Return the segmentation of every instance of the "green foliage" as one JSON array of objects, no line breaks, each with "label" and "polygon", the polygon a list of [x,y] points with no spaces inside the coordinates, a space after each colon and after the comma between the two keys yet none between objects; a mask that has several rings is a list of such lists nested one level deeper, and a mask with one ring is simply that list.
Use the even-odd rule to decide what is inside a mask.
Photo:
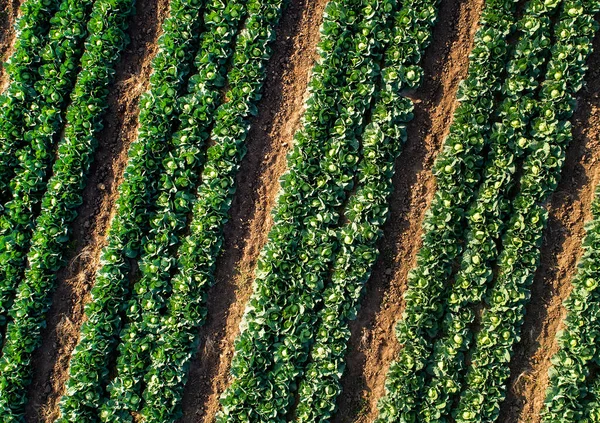
[{"label": "green foliage", "polygon": [[536,0],[529,3],[518,26],[520,36],[511,59],[507,65],[508,74],[502,89],[504,99],[499,106],[495,122],[489,137],[490,146],[482,183],[476,197],[467,214],[468,232],[459,270],[454,277],[453,284],[446,295],[447,303],[443,319],[441,335],[435,342],[434,353],[427,365],[431,378],[424,389],[425,395],[420,408],[419,421],[427,422],[436,421],[449,415],[452,402],[460,392],[465,370],[465,359],[472,337],[472,325],[475,319],[474,306],[480,304],[493,275],[493,267],[498,256],[497,244],[505,228],[505,221],[510,210],[510,196],[515,188],[517,162],[522,158],[529,143],[528,127],[535,110],[536,91],[539,87],[539,81],[551,49],[551,19],[559,7],[559,2]]},{"label": "green foliage", "polygon": [[458,98],[460,102],[455,112],[453,122],[442,152],[436,161],[434,168],[438,188],[423,224],[423,245],[418,254],[416,266],[409,275],[407,292],[405,296],[406,307],[402,318],[397,327],[397,335],[403,347],[397,360],[391,365],[386,382],[386,394],[380,402],[380,412],[378,422],[418,421],[418,404],[422,397],[422,390],[425,380],[425,367],[432,352],[433,340],[441,329],[439,321],[443,312],[442,301],[454,261],[460,256],[467,209],[475,195],[482,176],[484,146],[491,130],[490,118],[496,107],[495,97],[499,94],[505,65],[508,55],[507,37],[512,32],[514,24],[514,2],[510,0],[492,0],[487,2],[481,17],[481,24],[476,34],[468,75],[459,88]]},{"label": "green foliage", "polygon": [[[345,39],[338,37],[334,40],[348,46],[342,50],[346,64],[335,80],[315,81],[322,88],[332,91],[335,83],[338,95],[319,103],[308,103],[313,107],[305,116],[302,127],[296,135],[294,149],[288,157],[288,172],[282,177],[281,188],[273,214],[274,226],[270,232],[268,241],[261,254],[257,267],[254,293],[246,310],[232,365],[233,382],[222,397],[223,410],[216,421],[284,421],[287,412],[293,404],[298,380],[302,376],[315,333],[315,322],[324,286],[338,241],[334,229],[338,225],[341,210],[348,192],[353,186],[360,153],[358,138],[365,127],[364,115],[370,109],[380,72],[378,64],[389,41],[389,30],[396,5],[395,1],[369,1],[357,6],[351,3],[335,3],[328,7],[327,17],[339,19],[334,26],[329,20],[323,26],[324,30],[333,29],[340,31],[351,25]],[[333,65],[331,71],[338,71],[339,65],[334,65],[338,50],[322,55],[321,70]],[[335,113],[330,122],[311,119],[323,112],[323,108],[334,109]],[[360,18],[353,25],[344,20],[346,16],[354,16],[349,11],[355,11]],[[314,92],[316,100],[322,93]],[[325,37],[325,46],[331,45]],[[311,135],[318,131],[319,137]]]},{"label": "green foliage", "polygon": [[40,201],[45,190],[49,171],[55,155],[55,139],[63,124],[62,114],[66,106],[76,78],[87,32],[87,24],[92,8],[92,1],[66,0],[51,20],[52,27],[49,32],[49,40],[42,51],[39,70],[39,80],[34,84],[35,96],[31,101],[28,127],[23,136],[26,145],[16,153],[16,174],[10,185],[12,200],[7,203],[3,214],[0,218],[0,327],[4,326],[18,283],[22,279],[26,264],[26,256],[28,251]]},{"label": "green foliage", "polygon": [[213,280],[213,270],[223,243],[223,227],[228,219],[229,210],[235,190],[235,177],[246,151],[245,140],[250,126],[249,119],[257,113],[256,105],[261,96],[262,87],[266,77],[266,65],[272,54],[270,47],[275,38],[275,28],[281,16],[283,5],[281,0],[250,0],[247,5],[249,16],[244,29],[239,35],[231,68],[228,72],[228,102],[221,105],[215,113],[215,124],[210,137],[214,144],[208,149],[206,162],[193,211],[190,233],[183,241],[179,249],[178,270],[172,281],[172,293],[168,300],[167,309],[156,327],[160,332],[159,343],[152,353],[151,367],[145,378],[144,405],[141,414],[146,422],[174,422],[181,413],[180,406],[191,356],[195,352],[198,341],[197,327],[203,323],[206,312],[205,298],[206,290]]},{"label": "green foliage", "polygon": [[246,16],[246,1],[232,0],[228,2],[214,0],[207,2],[204,23],[204,31],[200,38],[200,47],[196,60],[197,73],[191,78],[187,94],[179,100],[179,127],[173,138],[174,150],[168,153],[163,162],[164,171],[160,179],[157,200],[157,209],[150,218],[150,229],[142,241],[143,250],[139,254],[140,279],[135,283],[126,312],[125,324],[120,334],[119,354],[116,369],[116,376],[109,385],[110,401],[102,405],[101,417],[104,422],[131,421],[131,411],[140,411],[142,382],[150,364],[150,354],[155,348],[162,330],[160,319],[171,291],[171,276],[177,268],[176,252],[187,224],[187,216],[191,213],[194,196],[205,160],[203,147],[210,133],[210,127],[214,124],[215,112],[223,96],[220,88],[224,87],[228,60],[232,57],[234,43],[240,23]]},{"label": "green foliage", "polygon": [[549,371],[549,383],[545,407],[542,413],[542,422],[567,422],[584,421],[586,405],[585,400],[588,395],[593,396],[593,386],[590,382],[590,368],[599,361],[600,353],[598,349],[600,332],[599,308],[600,294],[598,283],[600,276],[600,186],[597,186],[592,206],[592,220],[586,224],[586,235],[583,241],[583,255],[578,264],[577,272],[572,281],[573,289],[564,304],[567,311],[563,331],[557,336],[560,349],[552,356],[552,366]]},{"label": "green foliage", "polygon": [[204,0],[173,0],[170,4],[170,16],[163,22],[163,32],[158,41],[158,51],[152,63],[153,72],[150,78],[150,90],[141,96],[138,136],[130,147],[128,160],[116,205],[117,211],[107,235],[107,246],[102,250],[101,263],[91,295],[92,299],[85,307],[86,319],[82,326],[80,340],[71,357],[70,376],[66,384],[66,392],[60,403],[61,417],[58,422],[95,422],[99,420],[99,410],[109,376],[108,359],[116,349],[119,332],[122,326],[121,315],[127,305],[126,299],[129,292],[129,259],[139,254],[144,234],[150,229],[148,210],[156,199],[160,181],[160,177],[170,146],[171,135],[177,115],[177,100],[185,84],[185,78],[192,67],[194,55],[193,47],[198,36],[204,4]]},{"label": "green foliage", "polygon": [[23,133],[25,127],[29,127],[35,115],[35,109],[32,117],[29,111],[30,102],[37,96],[34,86],[39,77],[39,70],[42,60],[42,55],[49,37],[52,17],[59,8],[61,0],[26,0],[20,8],[20,16],[16,25],[16,37],[14,51],[6,65],[6,70],[11,82],[7,89],[0,97],[0,209],[4,204],[5,200],[9,197],[10,181],[13,176],[17,162],[17,152],[23,144]]},{"label": "green foliage", "polygon": [[89,25],[105,28],[90,35],[85,44],[85,52],[81,60],[82,68],[75,85],[66,117],[67,123],[64,135],[59,144],[57,159],[42,202],[41,209],[32,238],[32,244],[27,259],[29,264],[24,278],[18,286],[16,298],[12,307],[0,364],[0,415],[3,422],[22,421],[27,387],[32,377],[31,356],[41,341],[41,333],[52,298],[57,270],[61,267],[66,244],[69,239],[69,225],[76,216],[76,208],[82,203],[82,191],[85,184],[85,176],[92,162],[97,133],[102,127],[101,120],[107,105],[108,86],[114,74],[114,68],[128,40],[124,31],[133,8],[131,0],[99,0],[94,5]]},{"label": "green foliage", "polygon": [[[554,32],[554,44],[545,79],[541,86],[539,101],[535,105],[535,113],[530,125],[530,139],[520,181],[519,193],[512,203],[511,217],[507,224],[507,230],[502,239],[502,250],[497,263],[498,275],[491,290],[486,295],[487,308],[483,313],[480,332],[476,336],[469,369],[466,378],[466,386],[461,395],[456,412],[456,421],[460,423],[473,422],[488,422],[497,420],[500,403],[505,397],[505,383],[510,373],[509,364],[513,346],[520,338],[520,332],[530,294],[529,289],[539,262],[541,240],[547,219],[547,212],[544,205],[548,197],[556,188],[565,156],[565,150],[571,139],[571,125],[569,121],[575,108],[575,95],[582,85],[586,67],[586,60],[591,51],[591,42],[598,28],[593,16],[600,11],[600,3],[596,0],[569,0],[564,2],[562,11]],[[564,421],[569,415],[562,410],[555,414],[557,420],[546,421]],[[557,401],[557,412],[561,402]]]},{"label": "green foliage", "polygon": [[386,220],[388,212],[388,197],[391,192],[395,161],[406,138],[406,125],[412,118],[413,102],[401,94],[403,89],[419,87],[422,71],[418,65],[431,37],[431,30],[437,14],[436,1],[406,1],[395,16],[390,47],[386,52],[382,77],[382,87],[377,95],[371,118],[362,137],[362,157],[358,171],[358,186],[345,207],[346,224],[337,229],[337,241],[340,247],[333,264],[331,284],[326,287],[322,295],[322,308],[318,315],[317,326],[305,376],[300,385],[296,420],[300,422],[316,422],[329,421],[335,410],[335,400],[341,391],[340,380],[344,370],[344,359],[350,334],[348,323],[356,317],[363,287],[368,279],[373,265],[378,255],[377,243],[382,234],[382,227]]}]

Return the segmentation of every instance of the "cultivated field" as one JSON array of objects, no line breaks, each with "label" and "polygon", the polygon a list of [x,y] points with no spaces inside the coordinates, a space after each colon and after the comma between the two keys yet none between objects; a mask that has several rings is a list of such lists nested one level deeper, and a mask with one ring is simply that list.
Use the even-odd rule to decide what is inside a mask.
[{"label": "cultivated field", "polygon": [[596,0],[71,0],[0,0],[0,92],[0,421],[5,422],[397,422],[600,422],[600,188],[600,2]]}]

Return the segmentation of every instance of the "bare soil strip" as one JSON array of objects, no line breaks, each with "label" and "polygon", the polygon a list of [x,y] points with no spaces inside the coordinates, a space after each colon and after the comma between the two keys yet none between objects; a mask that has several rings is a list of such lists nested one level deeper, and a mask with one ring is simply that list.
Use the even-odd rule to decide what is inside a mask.
[{"label": "bare soil strip", "polygon": [[84,193],[84,202],[78,211],[78,217],[72,225],[74,243],[68,266],[59,272],[58,286],[53,298],[53,304],[48,316],[42,344],[33,356],[34,378],[29,390],[29,401],[26,411],[27,422],[52,422],[58,415],[58,402],[64,391],[64,384],[68,376],[69,362],[71,354],[78,341],[80,328],[84,318],[84,306],[89,300],[89,293],[94,282],[101,250],[105,244],[105,237],[112,216],[130,145],[137,135],[139,96],[147,89],[151,68],[151,62],[157,50],[157,40],[163,20],[168,14],[168,0],[136,0],[136,15],[132,17],[128,31],[132,41],[124,52],[121,61],[117,67],[116,80],[111,89],[108,112],[104,120],[106,126],[99,136],[99,144]]},{"label": "bare soil strip", "polygon": [[183,423],[212,422],[219,407],[219,396],[229,383],[229,368],[233,353],[235,340],[247,301],[251,295],[255,264],[272,224],[270,212],[274,204],[279,187],[279,178],[286,169],[286,154],[290,148],[303,111],[303,103],[309,78],[316,56],[316,45],[319,39],[319,29],[327,0],[291,0],[287,6],[277,31],[277,40],[274,46],[274,55],[268,66],[268,73],[263,97],[258,106],[259,116],[254,119],[247,141],[248,151],[236,180],[237,190],[231,209],[231,219],[226,226],[224,252],[218,261],[215,275],[216,283],[208,292],[208,316],[206,324],[200,329],[200,347],[191,364],[189,379],[183,401]]},{"label": "bare soil strip", "polygon": [[9,81],[4,66],[5,63],[13,52],[13,47],[15,36],[14,26],[19,13],[19,9],[21,4],[21,0],[0,0],[0,93],[4,91]]},{"label": "bare soil strip", "polygon": [[372,422],[377,413],[377,402],[384,392],[384,381],[390,364],[399,351],[394,329],[404,307],[402,296],[405,289],[408,271],[414,266],[416,254],[421,245],[422,220],[435,191],[435,182],[432,172],[434,160],[448,132],[455,106],[455,98],[459,83],[466,75],[468,68],[468,57],[483,4],[483,0],[443,0],[440,6],[439,19],[433,32],[433,43],[426,51],[424,59],[425,78],[422,88],[415,92],[415,117],[409,127],[408,139],[403,152],[397,161],[393,192],[390,204],[390,218],[384,229],[384,237],[380,246],[381,254],[370,278],[358,317],[351,325],[351,335],[346,372],[342,380],[343,391],[338,400],[338,412],[333,421],[338,423],[353,422]]},{"label": "bare soil strip", "polygon": [[540,421],[539,413],[542,408],[548,381],[548,372],[551,357],[557,350],[556,334],[560,330],[566,312],[562,304],[572,289],[571,281],[576,269],[576,264],[581,254],[581,243],[584,236],[584,224],[590,217],[590,208],[595,187],[600,179],[600,34],[594,41],[594,51],[589,61],[589,70],[586,78],[587,86],[583,88],[578,99],[578,108],[572,121],[574,138],[567,151],[566,161],[558,187],[549,204],[549,222],[544,237],[540,264],[531,289],[531,301],[527,308],[527,313],[522,333],[522,340],[517,344],[511,364],[511,377],[508,383],[510,388],[501,410],[499,421],[509,423],[517,422],[532,423]]}]

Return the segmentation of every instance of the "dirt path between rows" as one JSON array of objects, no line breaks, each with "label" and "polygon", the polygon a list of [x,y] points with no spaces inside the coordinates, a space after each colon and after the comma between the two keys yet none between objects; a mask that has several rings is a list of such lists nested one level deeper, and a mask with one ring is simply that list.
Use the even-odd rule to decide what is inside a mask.
[{"label": "dirt path between rows", "polygon": [[14,44],[15,34],[14,26],[18,15],[21,2],[20,0],[0,0],[0,93],[4,91],[8,83],[8,76],[6,73],[4,65],[12,53]]},{"label": "dirt path between rows", "polygon": [[206,324],[200,329],[200,347],[191,365],[188,383],[184,394],[182,423],[212,422],[219,407],[219,396],[229,383],[229,368],[234,349],[234,341],[239,332],[239,326],[247,301],[251,295],[255,264],[272,224],[270,213],[279,189],[279,178],[286,169],[286,154],[290,148],[303,111],[303,104],[310,73],[316,58],[316,47],[319,37],[319,29],[327,0],[291,0],[284,11],[277,33],[277,40],[274,45],[274,55],[268,66],[264,95],[258,106],[259,116],[252,121],[252,125],[247,141],[248,151],[236,180],[237,191],[231,208],[231,219],[225,227],[225,241],[224,252],[218,261],[215,274],[216,284],[207,292],[208,316]]},{"label": "dirt path between rows", "polygon": [[53,298],[53,304],[47,319],[47,327],[44,331],[42,345],[33,355],[34,378],[29,390],[29,400],[26,410],[26,421],[51,423],[58,415],[58,402],[64,391],[64,384],[68,376],[70,356],[78,341],[80,329],[84,316],[84,306],[89,300],[89,293],[94,281],[101,250],[105,244],[105,237],[114,209],[118,186],[121,182],[130,144],[137,137],[138,98],[147,89],[151,68],[151,62],[157,50],[157,40],[162,22],[168,13],[168,0],[136,0],[136,13],[131,20],[128,32],[132,41],[124,52],[116,72],[116,79],[109,96],[109,108],[104,121],[106,126],[99,136],[99,144],[83,196],[84,202],[78,211],[78,217],[72,225],[74,244],[68,267],[59,272],[57,288]]},{"label": "dirt path between rows", "polygon": [[408,271],[414,266],[416,254],[421,244],[422,220],[435,191],[435,180],[430,170],[448,132],[455,106],[455,98],[459,83],[466,75],[468,68],[468,57],[483,4],[483,0],[443,0],[440,5],[439,20],[433,32],[433,42],[424,55],[425,78],[422,88],[415,93],[415,117],[409,127],[409,136],[403,152],[396,164],[393,193],[390,204],[390,218],[384,228],[384,235],[380,248],[381,254],[370,278],[358,317],[351,325],[351,335],[346,372],[342,380],[343,391],[337,402],[339,412],[332,422],[341,423],[353,422],[360,423],[373,421],[377,413],[377,402],[384,392],[384,381],[390,364],[397,354],[400,347],[396,340],[394,329],[404,307],[402,296],[405,289]]},{"label": "dirt path between rows", "polygon": [[584,224],[590,217],[590,207],[595,187],[600,179],[600,33],[594,41],[594,51],[589,61],[589,70],[586,76],[587,85],[578,96],[578,108],[573,119],[573,140],[567,151],[566,160],[560,183],[549,204],[549,222],[544,237],[541,256],[541,264],[536,274],[531,291],[531,301],[527,308],[527,313],[522,332],[522,341],[516,346],[511,365],[511,377],[508,383],[509,391],[498,421],[508,423],[536,423],[540,421],[539,413],[542,408],[548,381],[548,372],[551,356],[559,349],[555,338],[566,312],[562,304],[571,291],[571,280],[575,272],[577,261],[581,255],[581,243],[584,236]]}]

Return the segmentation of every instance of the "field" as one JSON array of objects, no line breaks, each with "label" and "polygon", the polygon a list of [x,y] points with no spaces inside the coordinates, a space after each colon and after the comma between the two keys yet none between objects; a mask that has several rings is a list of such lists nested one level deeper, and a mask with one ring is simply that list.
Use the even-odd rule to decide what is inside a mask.
[{"label": "field", "polygon": [[0,77],[0,422],[372,422],[600,422],[600,187],[600,2],[589,0],[134,0],[0,0],[0,62]]}]

